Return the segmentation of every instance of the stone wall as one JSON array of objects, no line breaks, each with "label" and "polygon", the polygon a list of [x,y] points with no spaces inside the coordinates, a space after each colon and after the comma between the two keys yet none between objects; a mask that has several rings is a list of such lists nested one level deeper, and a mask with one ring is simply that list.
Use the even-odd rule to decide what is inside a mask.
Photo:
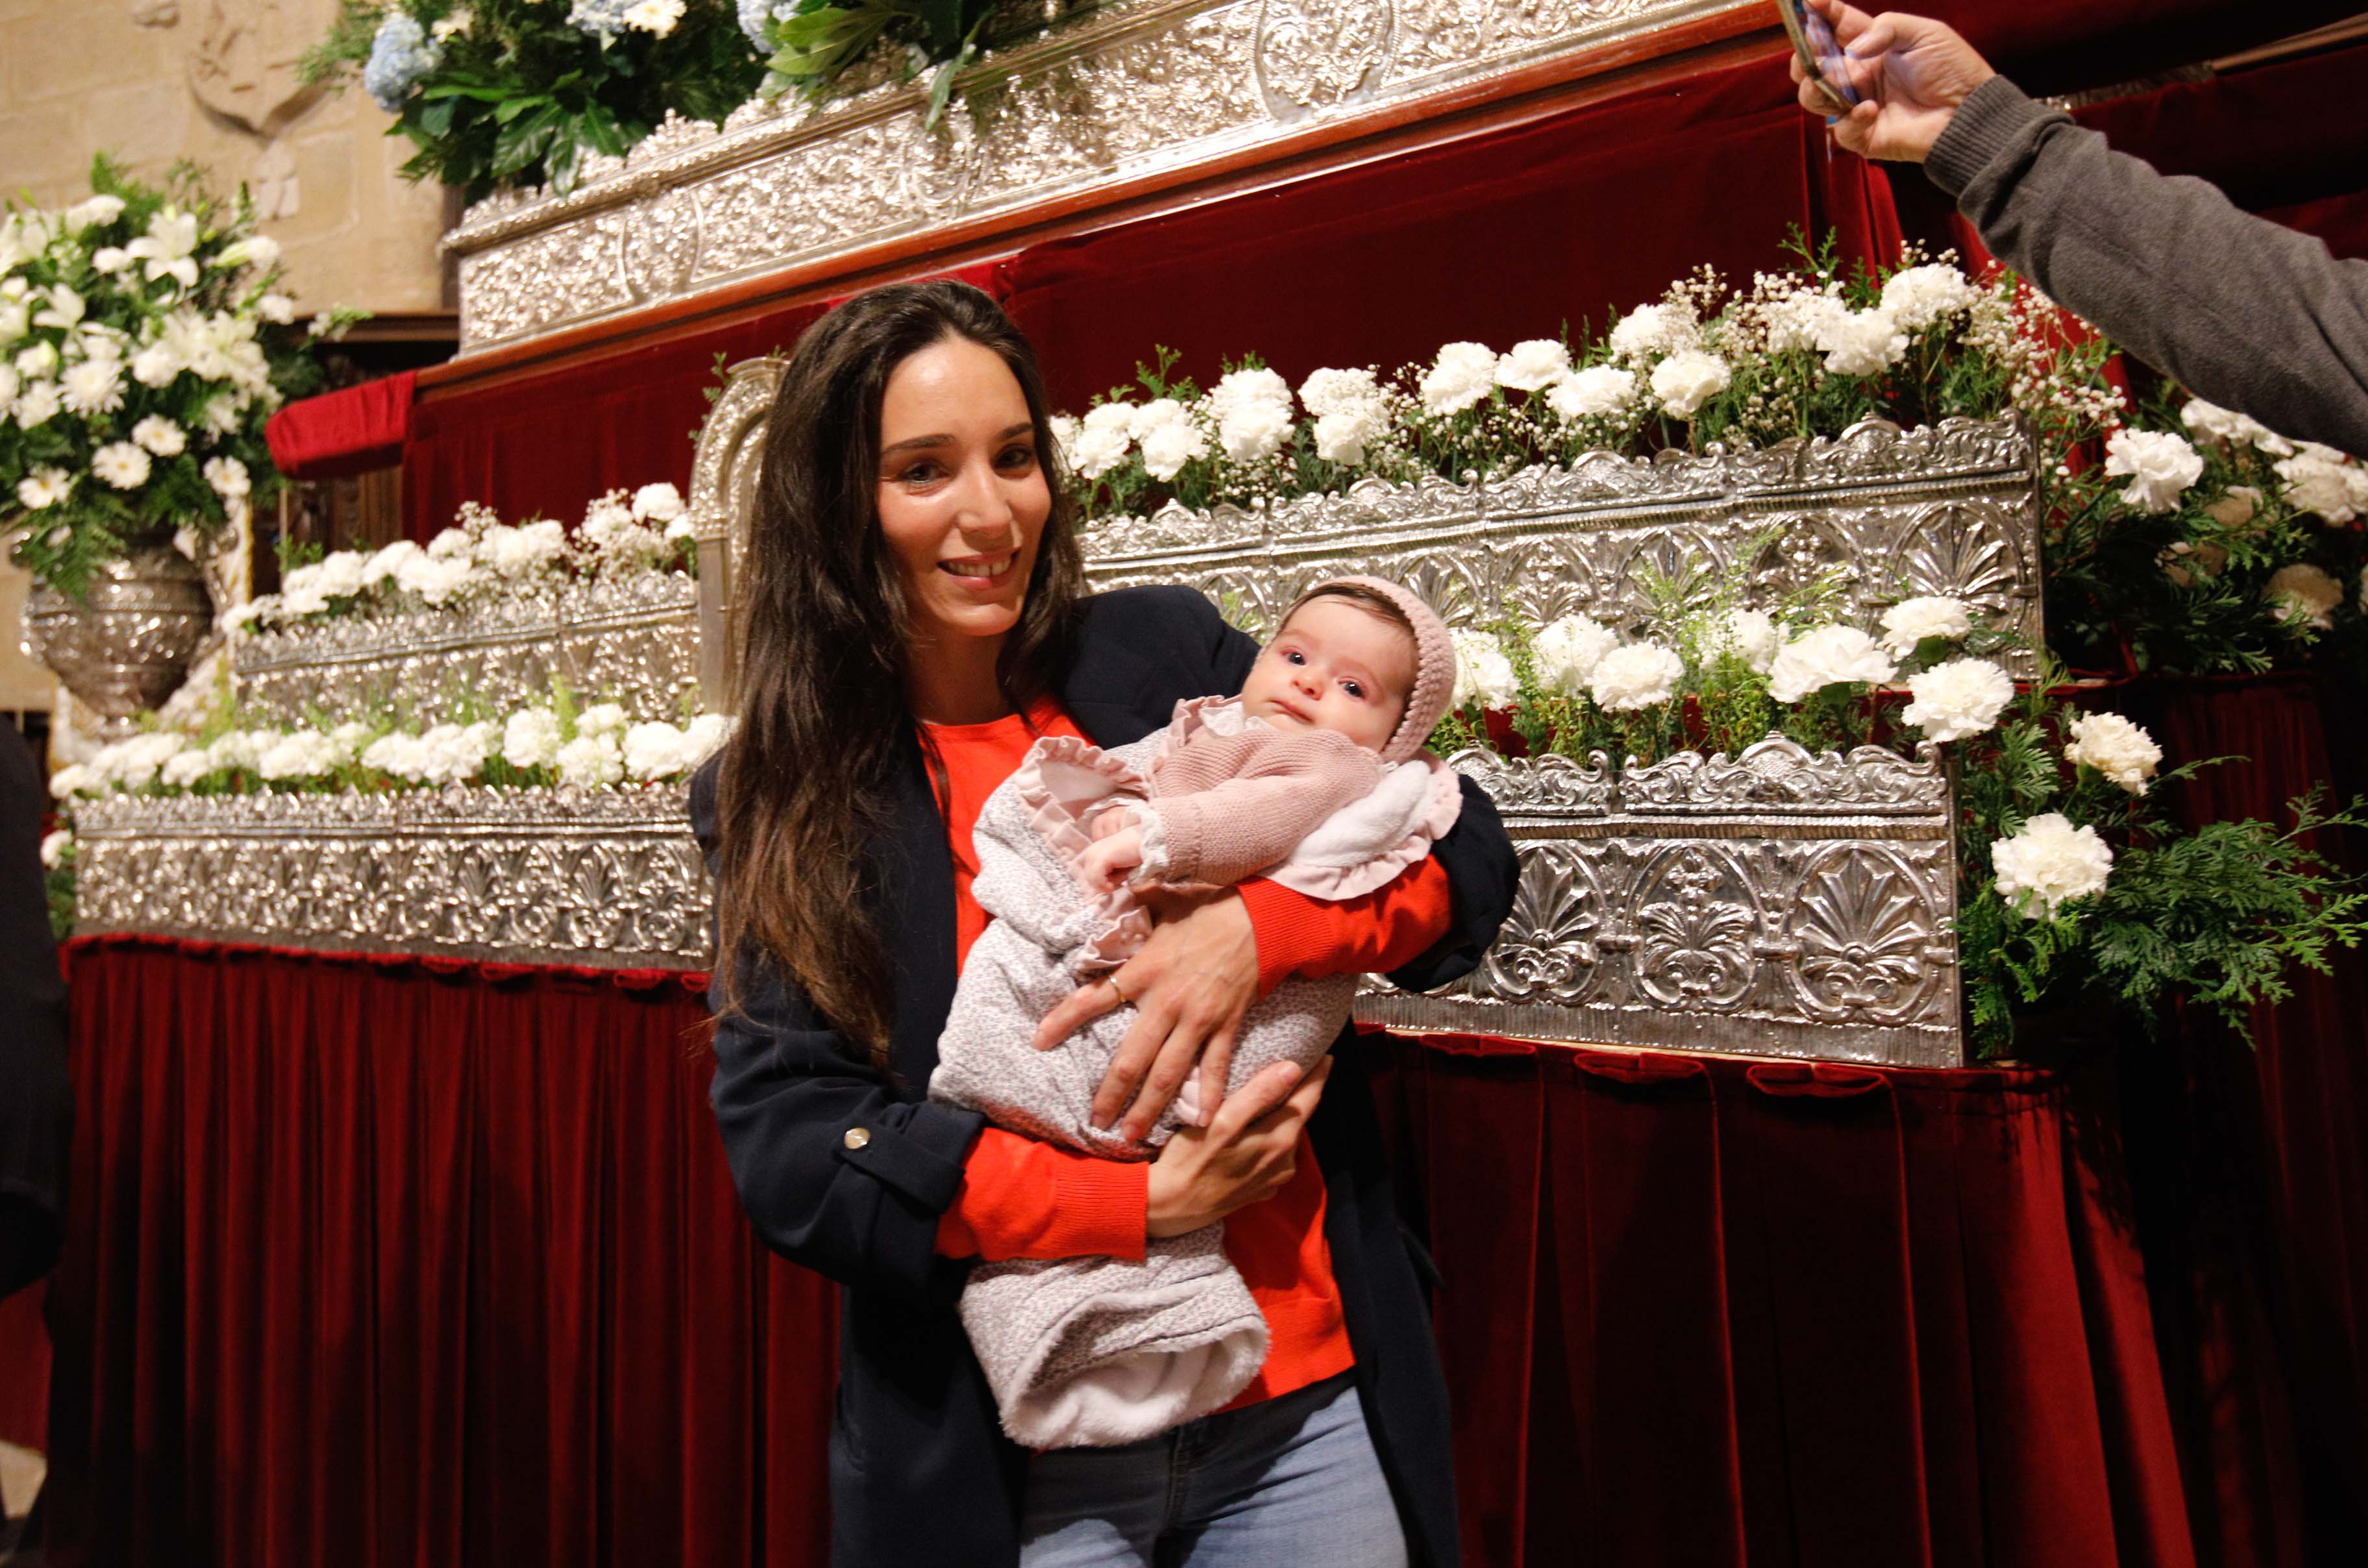
[{"label": "stone wall", "polygon": [[327,29],[336,0],[0,0],[0,190],[53,207],[83,196],[90,154],[109,150],[150,177],[181,156],[201,163],[223,189],[245,180],[266,207],[265,230],[283,244],[293,295],[307,311],[339,302],[383,312],[434,310],[444,304],[437,245],[446,210],[441,187],[412,185],[396,176],[410,143],[381,134],[390,121],[355,85],[334,96],[302,86],[295,76],[295,60]]}]

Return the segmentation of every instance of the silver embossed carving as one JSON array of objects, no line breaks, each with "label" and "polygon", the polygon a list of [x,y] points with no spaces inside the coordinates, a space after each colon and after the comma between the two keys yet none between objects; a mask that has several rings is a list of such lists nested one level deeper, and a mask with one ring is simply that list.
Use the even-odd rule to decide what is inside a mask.
[{"label": "silver embossed carving", "polygon": [[498,711],[546,695],[555,675],[589,698],[620,700],[635,716],[672,719],[699,681],[698,583],[683,574],[652,572],[612,578],[553,582],[453,610],[315,620],[244,639],[234,657],[242,700],[258,713],[297,722],[313,710],[343,714],[393,701],[433,723],[461,699],[490,702]]},{"label": "silver embossed carving", "polygon": [[76,808],[79,931],[136,931],[336,951],[410,951],[483,959],[609,967],[706,968],[710,892],[687,820],[687,786],[590,790],[460,787],[383,794],[276,794],[158,799],[119,796]]},{"label": "silver embossed carving", "polygon": [[1636,625],[1649,607],[1643,584],[1652,576],[1709,583],[1739,573],[1760,601],[1832,573],[1842,586],[1842,617],[1872,629],[1886,607],[1919,594],[1957,597],[2029,645],[2004,657],[2015,675],[2030,676],[2043,638],[2036,446],[2020,423],[1953,420],[1908,432],[1872,420],[1838,437],[1736,453],[1664,454],[1657,461],[1589,453],[1567,470],[1542,465],[1483,484],[1362,483],[1339,494],[1302,498],[1266,511],[1167,509],[1151,517],[1111,520],[1086,536],[1087,574],[1097,587],[1184,581],[1201,588],[1252,631],[1269,626],[1309,585],[1347,572],[1381,572],[1421,592],[1452,621],[1492,621],[1509,609],[1539,626],[1577,609],[1615,625]]},{"label": "silver embossed carving", "polygon": [[194,655],[212,626],[212,604],[199,567],[168,542],[138,545],[97,567],[80,601],[40,583],[29,592],[21,613],[27,650],[55,672],[69,692],[97,717],[102,739],[117,739],[131,733],[136,714],[159,706],[180,687]]},{"label": "silver embossed carving", "polygon": [[1452,763],[1489,790],[1515,841],[1522,865],[1515,908],[1497,942],[1473,976],[1429,995],[1410,996],[1369,982],[1358,1016],[1394,1028],[1929,1067],[1962,1065],[1950,788],[1933,754],[1913,761],[1876,748],[1817,756],[1773,736],[1733,758],[1688,753],[1619,775],[1600,755],[1586,766],[1555,756],[1532,762],[1465,752]]},{"label": "silver embossed carving", "polygon": [[1087,191],[1185,179],[1197,167],[1279,142],[1310,120],[1473,87],[1515,68],[1736,7],[1737,0],[1132,0],[1083,10],[1031,41],[991,53],[964,74],[962,101],[934,130],[925,128],[927,87],[874,66],[875,85],[814,108],[791,97],[744,105],[722,127],[670,120],[623,159],[588,158],[581,184],[565,197],[508,192],[475,205],[444,243],[459,257],[462,354],[525,340],[792,266],[827,262],[889,241],[1002,219]]}]

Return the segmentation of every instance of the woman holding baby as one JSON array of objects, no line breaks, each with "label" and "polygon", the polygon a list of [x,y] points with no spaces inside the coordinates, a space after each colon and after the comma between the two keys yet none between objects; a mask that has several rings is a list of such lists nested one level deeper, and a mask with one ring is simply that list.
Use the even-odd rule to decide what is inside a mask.
[{"label": "woman holding baby", "polygon": [[[1414,1247],[1398,1225],[1365,1075],[1353,1051],[1306,1071],[1281,1062],[1228,1084],[1243,1019],[1287,981],[1372,971],[1423,990],[1468,971],[1510,907],[1514,857],[1486,799],[1466,784],[1453,825],[1382,887],[1323,898],[1264,876],[1156,887],[1149,870],[1186,831],[1224,833],[1227,811],[1104,811],[1088,824],[1091,882],[1126,882],[1156,921],[1129,957],[1042,1012],[1034,1045],[1061,1052],[1103,1038],[1108,1064],[1081,1115],[1117,1142],[1165,1136],[1155,1158],[1103,1158],[926,1097],[965,956],[985,928],[972,830],[993,795],[1048,738],[1088,756],[1155,735],[1189,702],[1243,695],[1226,722],[1256,733],[1204,743],[1199,779],[1293,794],[1304,758],[1342,799],[1371,784],[1349,754],[1397,760],[1418,744],[1445,699],[1426,608],[1338,595],[1310,601],[1264,653],[1190,589],[1144,588],[1087,597],[1032,353],[987,295],[943,281],[880,289],[834,310],[800,340],[773,409],[749,541],[737,737],[694,786],[693,822],[716,879],[719,930],[713,1105],[743,1203],[768,1245],[844,1285],[838,1408],[831,1442],[834,1562],[842,1564],[1451,1563],[1457,1558],[1446,1404]],[[1191,1233],[1216,1234],[1267,1324],[1263,1364],[1224,1407],[1141,1441],[1032,1452],[1009,1439],[957,1309],[973,1269],[1019,1259],[1132,1260]],[[1195,1121],[1169,1109],[1188,1078],[1197,1079]]]}]

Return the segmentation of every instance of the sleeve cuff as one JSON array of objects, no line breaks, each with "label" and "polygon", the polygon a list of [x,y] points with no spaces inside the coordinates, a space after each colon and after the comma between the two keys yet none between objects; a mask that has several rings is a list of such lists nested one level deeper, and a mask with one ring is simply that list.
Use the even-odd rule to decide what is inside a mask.
[{"label": "sleeve cuff", "polygon": [[2033,125],[2060,112],[2029,97],[2004,75],[1994,75],[1967,96],[1925,156],[1927,177],[1953,199],[1961,195],[1981,172],[2019,140],[2026,137]]},{"label": "sleeve cuff", "polygon": [[975,1256],[986,1261],[1102,1256],[1139,1260],[1146,1243],[1148,1165],[1088,1156],[996,1129],[984,1131],[969,1162],[961,1193],[940,1219],[934,1251],[944,1256]]},{"label": "sleeve cuff", "polygon": [[1338,926],[1338,906],[1315,900],[1264,878],[1242,881],[1237,888],[1252,925],[1257,950],[1259,995],[1269,994],[1284,979],[1331,958],[1343,944]]}]

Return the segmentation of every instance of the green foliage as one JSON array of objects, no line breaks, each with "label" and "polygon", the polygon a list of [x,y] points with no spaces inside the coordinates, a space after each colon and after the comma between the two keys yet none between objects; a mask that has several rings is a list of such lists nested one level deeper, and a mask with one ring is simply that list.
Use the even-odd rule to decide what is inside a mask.
[{"label": "green foliage", "polygon": [[843,74],[879,48],[903,46],[909,62],[904,73],[908,80],[916,69],[927,69],[931,82],[924,129],[935,129],[949,107],[961,72],[975,62],[987,44],[1008,47],[1045,28],[1063,17],[1099,0],[1056,0],[1051,5],[1011,5],[1006,0],[800,0],[792,15],[773,22],[768,31],[777,47],[768,62],[763,89],[769,95],[794,88],[817,102],[837,91]]},{"label": "green foliage", "polygon": [[392,10],[404,9],[426,25],[467,15],[468,28],[439,40],[440,60],[402,98],[391,133],[406,136],[418,150],[402,170],[408,177],[460,186],[473,201],[501,186],[548,185],[563,192],[575,187],[587,153],[621,156],[646,137],[671,111],[686,119],[719,122],[757,92],[765,71],[738,24],[734,0],[689,0],[684,16],[664,38],[631,28],[605,40],[568,23],[568,0],[409,0],[399,7],[382,0],[343,0],[330,33],[303,58],[305,80],[336,84],[368,62],[379,26]]}]

